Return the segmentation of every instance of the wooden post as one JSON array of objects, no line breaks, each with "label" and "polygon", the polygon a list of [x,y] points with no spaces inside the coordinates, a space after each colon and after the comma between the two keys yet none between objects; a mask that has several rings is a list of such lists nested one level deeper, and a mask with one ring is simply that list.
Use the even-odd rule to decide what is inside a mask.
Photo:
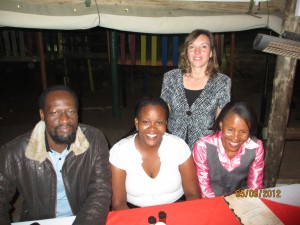
[{"label": "wooden post", "polygon": [[43,90],[47,88],[47,84],[46,67],[44,51],[43,39],[43,35],[41,31],[39,31],[38,33],[37,31],[38,47],[40,62],[40,64],[42,80],[42,86]]},{"label": "wooden post", "polygon": [[[276,69],[273,84],[273,89],[270,114],[268,124],[268,137],[266,145],[265,163],[265,187],[274,187],[277,181],[284,148],[285,136],[289,114],[290,109],[290,105],[293,89],[297,59],[291,58],[289,57],[277,56]],[[296,0],[286,0],[286,13],[283,23],[283,31],[289,31],[299,33],[300,31],[300,21],[299,17],[295,17]]]},{"label": "wooden post", "polygon": [[219,67],[223,66],[222,65],[222,49],[223,51],[221,44],[221,40],[223,35],[218,33],[216,34],[215,35],[215,48],[217,56],[217,59]]},{"label": "wooden post", "polygon": [[229,74],[231,79],[233,79],[234,73],[234,59],[235,43],[235,32],[232,32],[231,35],[230,56],[230,65]]}]

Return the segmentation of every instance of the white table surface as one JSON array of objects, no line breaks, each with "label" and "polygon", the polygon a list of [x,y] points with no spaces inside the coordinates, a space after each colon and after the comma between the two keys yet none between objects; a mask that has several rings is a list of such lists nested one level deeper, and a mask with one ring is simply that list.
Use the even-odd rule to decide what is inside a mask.
[{"label": "white table surface", "polygon": [[75,218],[75,216],[70,216],[72,217],[66,217],[50,219],[40,220],[30,221],[22,222],[12,223],[12,225],[30,225],[35,222],[39,223],[41,225],[72,225],[73,222]]},{"label": "white table surface", "polygon": [[300,184],[292,184],[290,185],[280,186],[272,188],[267,188],[269,189],[273,189],[277,190],[280,189],[281,191],[281,197],[279,198],[273,198],[275,197],[269,198],[265,198],[271,200],[273,200],[272,201],[286,204],[300,207]]}]

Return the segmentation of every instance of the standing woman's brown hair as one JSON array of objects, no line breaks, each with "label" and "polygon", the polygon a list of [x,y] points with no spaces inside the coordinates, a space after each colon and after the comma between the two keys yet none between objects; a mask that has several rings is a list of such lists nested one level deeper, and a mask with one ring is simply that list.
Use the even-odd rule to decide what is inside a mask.
[{"label": "standing woman's brown hair", "polygon": [[179,57],[179,62],[178,66],[182,71],[184,73],[191,73],[191,67],[190,62],[188,59],[188,50],[189,46],[193,43],[198,36],[203,35],[207,36],[209,38],[211,51],[212,51],[212,56],[210,57],[206,72],[206,75],[210,77],[219,72],[219,68],[216,51],[215,49],[214,36],[212,33],[206,30],[201,29],[197,29],[193,31],[186,37],[184,44],[182,45]]}]

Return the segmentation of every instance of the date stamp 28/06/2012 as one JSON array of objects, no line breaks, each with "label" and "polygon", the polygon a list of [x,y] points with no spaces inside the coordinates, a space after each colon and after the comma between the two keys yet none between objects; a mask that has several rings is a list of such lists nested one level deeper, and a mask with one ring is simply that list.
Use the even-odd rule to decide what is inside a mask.
[{"label": "date stamp 28/06/2012", "polygon": [[239,189],[241,190],[236,190],[235,194],[237,198],[248,198],[246,197],[253,198],[281,198],[281,190],[279,189],[262,189],[258,190],[250,189]]}]

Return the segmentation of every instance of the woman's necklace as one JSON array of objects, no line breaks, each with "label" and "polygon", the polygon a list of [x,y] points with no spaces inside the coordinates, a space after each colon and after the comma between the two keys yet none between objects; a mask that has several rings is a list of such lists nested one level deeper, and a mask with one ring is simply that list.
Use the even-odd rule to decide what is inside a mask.
[{"label": "woman's necklace", "polygon": [[196,80],[200,80],[206,77],[206,75],[199,77],[191,76],[192,78]]},{"label": "woman's necklace", "polygon": [[206,74],[201,76],[196,76],[190,73],[187,73],[186,76],[191,78],[195,80],[200,80],[206,77],[208,76]]}]

